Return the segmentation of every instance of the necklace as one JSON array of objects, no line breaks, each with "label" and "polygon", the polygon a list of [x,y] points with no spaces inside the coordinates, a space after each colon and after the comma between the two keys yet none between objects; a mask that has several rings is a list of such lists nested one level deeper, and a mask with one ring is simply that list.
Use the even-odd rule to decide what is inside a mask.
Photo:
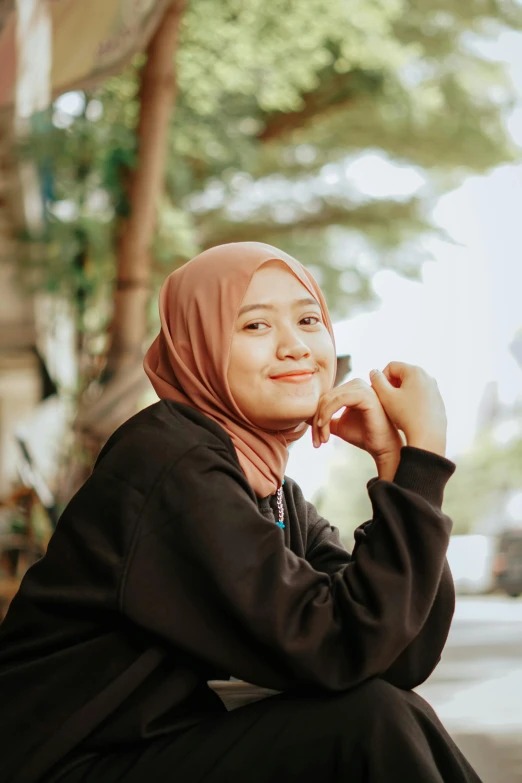
[{"label": "necklace", "polygon": [[283,529],[285,528],[284,519],[283,493],[283,486],[285,482],[285,479],[283,479],[281,487],[278,488],[276,495],[276,499],[279,519],[276,523],[279,527]]}]

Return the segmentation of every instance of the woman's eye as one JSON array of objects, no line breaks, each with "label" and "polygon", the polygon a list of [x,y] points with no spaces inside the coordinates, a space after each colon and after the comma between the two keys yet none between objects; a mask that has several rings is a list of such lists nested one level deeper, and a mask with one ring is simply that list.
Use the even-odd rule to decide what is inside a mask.
[{"label": "woman's eye", "polygon": [[251,323],[246,326],[245,328],[249,330],[256,331],[258,331],[263,330],[258,327],[266,327],[267,325],[261,322],[254,322],[256,323]]},{"label": "woman's eye", "polygon": [[[320,322],[320,319],[316,316],[309,316],[302,319],[301,319],[300,323],[306,322],[310,322],[304,324],[308,326],[311,325],[315,325]],[[312,322],[314,323],[309,323]]]}]

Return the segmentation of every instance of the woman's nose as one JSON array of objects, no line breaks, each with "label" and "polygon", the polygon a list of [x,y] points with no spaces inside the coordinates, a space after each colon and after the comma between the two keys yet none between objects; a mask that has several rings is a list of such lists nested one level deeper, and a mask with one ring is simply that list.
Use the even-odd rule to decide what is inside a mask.
[{"label": "woman's nose", "polygon": [[295,335],[288,335],[286,339],[280,341],[278,348],[278,358],[282,359],[291,358],[297,361],[311,355],[310,354],[310,348],[300,339]]}]

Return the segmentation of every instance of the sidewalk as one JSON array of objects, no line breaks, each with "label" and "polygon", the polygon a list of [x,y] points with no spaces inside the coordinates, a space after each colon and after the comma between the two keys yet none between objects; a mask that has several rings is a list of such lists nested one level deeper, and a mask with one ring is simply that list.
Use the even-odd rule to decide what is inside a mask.
[{"label": "sidewalk", "polygon": [[443,723],[485,783],[522,783],[522,602],[496,596],[459,598],[454,622],[442,660],[432,676],[425,684],[417,689],[420,695],[431,703]]},{"label": "sidewalk", "polygon": [[461,734],[452,732],[452,736],[456,742],[482,779],[483,783],[522,783],[522,738],[520,734],[502,735],[480,734]]}]

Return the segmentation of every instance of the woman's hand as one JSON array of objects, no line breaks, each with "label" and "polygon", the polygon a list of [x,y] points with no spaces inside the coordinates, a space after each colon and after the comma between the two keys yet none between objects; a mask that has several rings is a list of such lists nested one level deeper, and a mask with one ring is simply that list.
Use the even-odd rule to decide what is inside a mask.
[{"label": "woman's hand", "polygon": [[435,380],[419,367],[399,362],[390,362],[382,373],[376,369],[370,375],[372,385],[384,409],[396,428],[403,431],[408,445],[427,450],[445,456],[447,420],[444,404]]},{"label": "woman's hand", "polygon": [[[375,460],[380,477],[388,480],[392,480],[400,458],[400,449],[403,444],[399,432],[387,416],[375,391],[361,379],[354,379],[329,391],[320,398],[316,414],[309,422],[312,426],[313,443],[316,448],[329,440],[330,434],[334,434],[349,443],[368,452]],[[341,408],[345,409],[339,419],[332,418]]]}]

